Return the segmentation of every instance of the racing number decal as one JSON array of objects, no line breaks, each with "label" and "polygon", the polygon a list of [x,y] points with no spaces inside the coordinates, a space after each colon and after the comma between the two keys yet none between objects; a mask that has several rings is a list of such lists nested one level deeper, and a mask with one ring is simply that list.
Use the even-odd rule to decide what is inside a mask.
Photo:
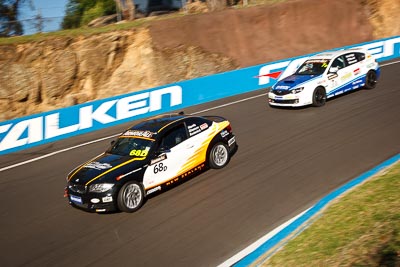
[{"label": "racing number decal", "polygon": [[156,174],[159,172],[162,172],[167,170],[167,166],[163,166],[165,165],[163,163],[159,163],[155,165],[153,170],[155,175]]},{"label": "racing number decal", "polygon": [[146,157],[148,154],[148,150],[132,150],[129,155],[131,156]]}]

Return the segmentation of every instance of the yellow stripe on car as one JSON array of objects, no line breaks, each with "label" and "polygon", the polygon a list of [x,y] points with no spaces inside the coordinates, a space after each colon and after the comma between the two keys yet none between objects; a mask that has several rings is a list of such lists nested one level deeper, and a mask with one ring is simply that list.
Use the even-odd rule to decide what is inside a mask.
[{"label": "yellow stripe on car", "polygon": [[116,169],[121,167],[134,161],[139,160],[144,160],[145,158],[146,157],[142,157],[140,158],[134,158],[121,164],[114,167],[102,173],[89,181],[85,184],[87,186],[88,185],[95,180]]},{"label": "yellow stripe on car", "polygon": [[183,166],[182,170],[183,173],[200,164],[204,162],[206,158],[207,149],[211,141],[216,135],[220,133],[220,131],[227,127],[230,123],[228,121],[224,121],[222,122],[213,124],[212,126],[212,130],[209,135],[202,143],[198,149],[195,152],[192,157],[190,157],[185,165]]},{"label": "yellow stripe on car", "polygon": [[91,159],[83,164],[73,172],[70,176],[68,180],[69,182],[73,177],[73,176],[85,166],[89,163],[94,161],[101,156],[105,154],[106,153],[102,153],[97,156]]}]

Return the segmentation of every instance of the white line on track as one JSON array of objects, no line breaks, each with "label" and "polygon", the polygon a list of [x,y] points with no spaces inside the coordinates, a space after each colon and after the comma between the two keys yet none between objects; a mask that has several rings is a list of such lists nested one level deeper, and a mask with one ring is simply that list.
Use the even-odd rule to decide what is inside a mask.
[{"label": "white line on track", "polygon": [[65,152],[71,150],[88,145],[98,142],[115,137],[119,135],[120,134],[116,134],[111,136],[105,137],[91,141],[81,144],[67,148],[52,152],[48,154],[38,157],[25,161],[8,166],[0,169],[0,172],[13,168],[23,165],[33,162],[49,157],[53,156],[57,154]]},{"label": "white line on track", "polygon": [[[0,172],[24,165],[33,162],[37,161],[68,151],[95,143],[109,139],[114,138],[121,134],[115,134],[110,136],[109,136],[98,139],[93,140],[85,143],[70,147],[60,150],[56,151],[25,161],[8,166],[1,168],[0,167]],[[243,102],[256,98],[266,95],[266,93],[263,93],[258,95],[232,102],[221,105],[211,108],[192,113],[191,115],[193,115],[213,110]]]},{"label": "white line on track", "polygon": [[[109,136],[98,139],[74,146],[60,150],[52,152],[48,154],[25,161],[11,165],[1,168],[0,167],[0,172],[1,172],[17,167],[33,162],[41,160],[61,153],[81,147],[85,146],[102,141],[113,138],[119,135],[120,134],[115,134],[110,136]],[[251,100],[260,97],[267,95],[267,93],[263,93],[258,95],[231,102],[221,105],[195,112],[190,115],[194,115],[202,113],[221,108],[239,103]],[[396,61],[387,63],[381,65],[381,67],[383,67],[395,64],[400,63],[400,61]]]},{"label": "white line on track", "polygon": [[379,65],[382,67],[391,65],[395,64],[400,63],[400,61],[393,61],[395,62],[390,62],[385,64]]}]

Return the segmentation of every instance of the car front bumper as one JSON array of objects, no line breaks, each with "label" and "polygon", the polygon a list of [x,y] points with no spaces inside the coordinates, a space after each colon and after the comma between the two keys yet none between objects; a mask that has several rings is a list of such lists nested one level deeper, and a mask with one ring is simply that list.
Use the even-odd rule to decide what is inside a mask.
[{"label": "car front bumper", "polygon": [[305,101],[304,99],[304,95],[303,97],[299,94],[290,94],[279,96],[269,92],[268,97],[268,101],[269,105],[274,106],[278,106],[297,107],[304,106],[310,104],[310,103]]},{"label": "car front bumper", "polygon": [[76,208],[91,212],[109,212],[117,210],[116,199],[116,191],[115,189],[102,193],[79,192],[71,190],[69,186],[65,188],[64,197],[68,198],[68,201],[70,205]]}]

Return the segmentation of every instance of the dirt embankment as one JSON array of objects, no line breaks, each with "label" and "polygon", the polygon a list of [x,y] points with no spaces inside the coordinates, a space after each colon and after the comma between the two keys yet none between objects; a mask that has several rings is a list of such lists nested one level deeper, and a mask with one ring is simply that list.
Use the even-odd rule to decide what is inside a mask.
[{"label": "dirt embankment", "polygon": [[51,38],[41,42],[0,46],[0,121],[31,114],[68,106],[92,100],[140,90],[179,81],[258,64],[280,59],[390,36],[400,34],[400,2],[396,0],[289,0],[283,3],[237,9],[231,8],[224,11],[187,16],[154,22],[150,26],[131,30],[99,34],[94,36],[73,38]]},{"label": "dirt embankment", "polygon": [[205,50],[226,55],[234,59],[242,67],[265,63],[266,62],[332,48],[371,40],[373,36],[373,30],[366,15],[366,11],[360,1],[348,0],[302,0],[300,1],[290,1],[274,5],[258,6],[237,10],[233,9],[193,16],[181,17],[176,19],[156,22],[151,25],[150,30],[155,46],[162,48],[174,48],[181,44],[200,46]]}]

